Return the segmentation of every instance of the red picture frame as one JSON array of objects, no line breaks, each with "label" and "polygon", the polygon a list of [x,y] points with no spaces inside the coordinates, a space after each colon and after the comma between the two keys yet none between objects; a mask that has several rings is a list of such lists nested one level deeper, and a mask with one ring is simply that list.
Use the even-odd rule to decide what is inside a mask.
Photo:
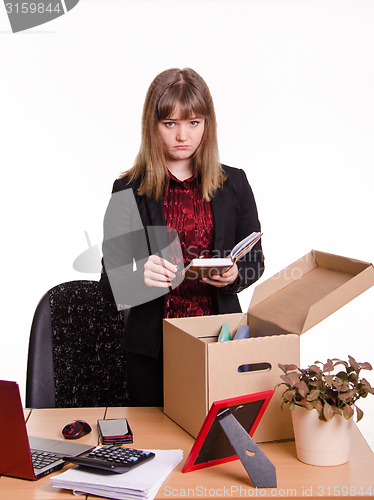
[{"label": "red picture frame", "polygon": [[252,437],[274,393],[273,389],[256,393],[213,402],[196,439],[182,470],[183,473],[201,469],[236,460],[238,457],[217,420],[217,414],[225,409],[229,408],[233,414],[248,433]]}]

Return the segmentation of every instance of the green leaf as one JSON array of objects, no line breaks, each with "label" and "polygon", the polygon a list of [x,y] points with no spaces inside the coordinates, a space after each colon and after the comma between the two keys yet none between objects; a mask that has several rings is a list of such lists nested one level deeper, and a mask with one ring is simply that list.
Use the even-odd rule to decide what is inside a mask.
[{"label": "green leaf", "polygon": [[348,379],[348,374],[346,372],[342,371],[341,371],[337,373],[336,376],[337,377],[343,381],[347,381]]}]

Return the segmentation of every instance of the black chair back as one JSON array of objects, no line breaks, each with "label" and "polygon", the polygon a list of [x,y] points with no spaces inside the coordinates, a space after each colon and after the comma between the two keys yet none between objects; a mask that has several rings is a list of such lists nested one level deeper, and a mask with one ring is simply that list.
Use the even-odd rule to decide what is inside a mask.
[{"label": "black chair back", "polygon": [[115,304],[107,302],[101,292],[99,283],[95,281],[79,280],[60,284],[49,290],[40,301],[35,312],[30,333],[26,388],[26,406],[31,408],[70,407],[123,406],[128,405],[126,389],[126,361],[121,345],[124,328],[124,313],[117,311]]}]

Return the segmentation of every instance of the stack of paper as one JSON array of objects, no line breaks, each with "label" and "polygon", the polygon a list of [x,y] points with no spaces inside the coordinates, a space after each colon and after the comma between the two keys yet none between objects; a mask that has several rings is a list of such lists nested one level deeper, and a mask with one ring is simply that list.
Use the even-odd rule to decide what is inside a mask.
[{"label": "stack of paper", "polygon": [[50,478],[51,484],[55,487],[73,490],[75,494],[84,493],[121,500],[134,499],[145,499],[150,500],[154,498],[165,479],[183,458],[183,450],[149,450],[155,452],[155,457],[151,460],[139,466],[128,472],[121,474],[94,469],[84,468],[80,466],[71,469],[59,475]]}]

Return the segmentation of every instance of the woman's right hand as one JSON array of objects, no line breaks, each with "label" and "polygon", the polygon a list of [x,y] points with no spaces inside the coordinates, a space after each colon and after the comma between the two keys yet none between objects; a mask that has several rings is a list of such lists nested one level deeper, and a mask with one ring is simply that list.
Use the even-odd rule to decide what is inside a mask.
[{"label": "woman's right hand", "polygon": [[177,269],[177,266],[162,258],[156,255],[151,255],[148,259],[144,266],[144,283],[148,286],[152,287],[156,287],[167,288],[171,286],[171,280],[175,278]]}]

